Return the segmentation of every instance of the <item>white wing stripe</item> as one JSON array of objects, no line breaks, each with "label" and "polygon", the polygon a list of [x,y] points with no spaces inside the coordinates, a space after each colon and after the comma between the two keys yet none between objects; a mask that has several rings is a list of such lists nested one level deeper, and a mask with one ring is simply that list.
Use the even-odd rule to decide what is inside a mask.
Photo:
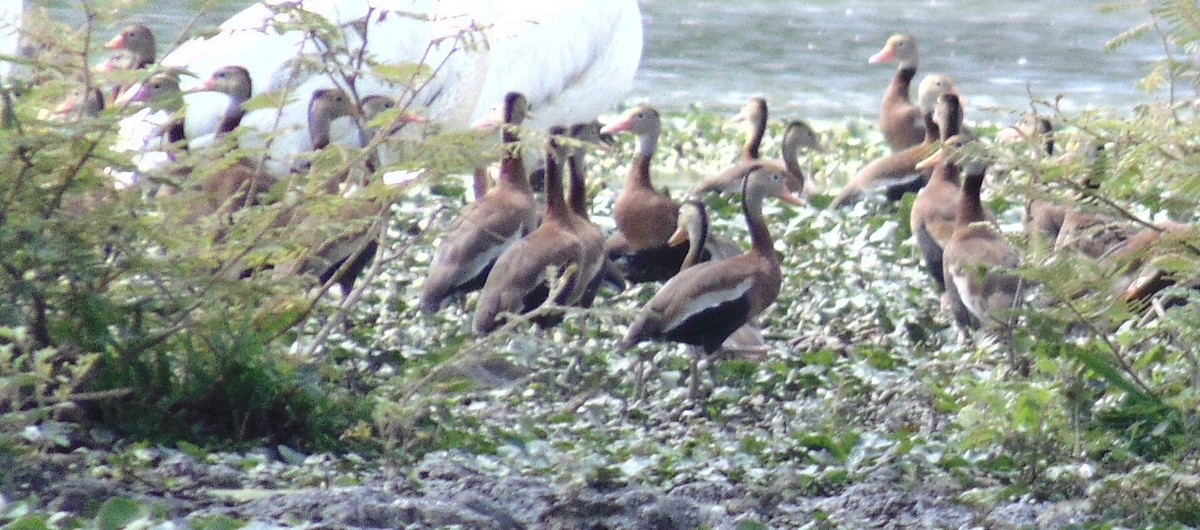
[{"label": "white wing stripe", "polygon": [[688,301],[684,311],[663,326],[664,331],[669,331],[682,324],[693,316],[703,311],[737,299],[749,291],[753,283],[752,278],[747,278],[732,288],[707,292]]}]

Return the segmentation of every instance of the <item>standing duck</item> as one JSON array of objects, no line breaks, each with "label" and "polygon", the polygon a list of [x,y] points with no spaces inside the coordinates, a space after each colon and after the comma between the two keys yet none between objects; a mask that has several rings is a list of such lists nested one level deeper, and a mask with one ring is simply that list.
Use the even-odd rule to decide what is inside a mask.
[{"label": "standing duck", "polygon": [[1088,195],[1090,190],[1098,189],[1108,167],[1107,152],[1103,145],[1089,142],[1079,149],[1082,154],[1085,174],[1082,179],[1079,197],[1076,202],[1063,204],[1064,211],[1061,224],[1054,242],[1054,249],[1056,253],[1071,251],[1077,252],[1088,258],[1096,259],[1111,251],[1135,233],[1137,229],[1130,221],[1097,210]]},{"label": "standing duck", "polygon": [[582,281],[572,288],[583,288],[582,292],[571,294],[572,299],[576,299],[581,307],[590,307],[597,293],[602,276],[602,271],[607,263],[604,248],[605,239],[600,231],[590,220],[588,208],[585,155],[589,146],[600,146],[604,149],[609,149],[600,136],[600,124],[594,121],[572,125],[570,135],[577,143],[569,149],[568,161],[570,180],[568,192],[568,204],[570,208],[572,229],[582,245],[583,255],[580,267]]},{"label": "standing duck", "polygon": [[[984,327],[995,330],[1010,329],[1008,312],[1016,308],[1020,301],[1023,280],[1011,272],[1020,264],[1020,257],[1016,251],[1005,239],[994,222],[989,219],[981,201],[980,193],[989,163],[980,156],[961,152],[972,147],[971,139],[961,134],[948,139],[935,156],[940,157],[960,157],[958,163],[963,166],[964,175],[954,230],[943,252],[943,275],[947,282],[948,297],[959,332],[959,343],[966,343],[968,329]],[[1010,363],[1016,364],[1010,350]]]},{"label": "standing duck", "polygon": [[[782,284],[780,262],[762,212],[762,201],[769,195],[787,196],[786,175],[765,167],[752,169],[746,178],[742,195],[742,209],[750,232],[751,249],[743,255],[724,260],[711,261],[687,268],[667,282],[643,308],[630,326],[621,343],[622,350],[627,350],[642,341],[650,339],[675,341],[697,346],[709,355],[717,351],[728,337],[747,322],[759,315],[776,299]],[[691,393],[694,398],[698,393],[700,352],[693,350]]]},{"label": "standing duck", "polygon": [[631,109],[601,130],[602,135],[630,130],[636,137],[636,146],[632,162],[623,186],[614,203],[613,216],[619,232],[606,241],[605,249],[610,257],[629,256],[628,279],[635,282],[657,281],[668,278],[677,272],[687,249],[671,247],[667,244],[677,225],[678,204],[653,187],[650,170],[661,128],[661,120],[658,112],[649,106],[639,106]]},{"label": "standing duck", "polygon": [[[292,214],[280,219],[288,223],[288,232],[295,235],[296,243],[302,248],[310,251],[294,266],[294,272],[312,274],[323,285],[332,280],[340,286],[343,296],[349,295],[357,280],[378,251],[380,205],[378,201],[348,194],[325,208],[333,207],[331,212],[319,215],[313,214],[303,202]],[[328,146],[327,133],[331,121],[345,117],[356,118],[364,114],[368,119],[384,105],[377,98],[364,98],[362,113],[353,104],[348,94],[340,89],[320,89],[313,92],[309,105],[309,131],[314,152]],[[328,176],[318,189],[327,195],[342,195],[339,186],[344,180],[345,174]],[[375,101],[371,108],[366,108],[367,99]]]},{"label": "standing duck", "polygon": [[576,231],[579,227],[577,216],[567,204],[563,187],[563,165],[567,157],[567,150],[561,141],[567,131],[562,127],[551,128],[545,163],[546,207],[540,227],[512,245],[498,258],[481,291],[473,322],[474,331],[481,334],[493,331],[499,324],[498,318],[502,313],[522,314],[532,311],[544,303],[551,293],[557,292],[555,302],[561,305],[573,302],[572,291],[583,292],[581,287],[588,283],[583,276],[590,271],[599,271],[599,255],[595,255],[596,264],[583,263],[588,255]]},{"label": "standing duck", "polygon": [[[708,216],[704,204],[696,199],[689,199],[681,203],[677,230],[670,240],[670,245],[688,244],[688,252],[681,266],[681,271],[701,262],[729,259],[743,253],[743,249],[733,240],[714,233],[710,233]],[[722,350],[748,355],[755,355],[763,353],[768,349],[760,329],[752,322],[747,322],[727,338],[722,345]]]},{"label": "standing duck", "polygon": [[[933,280],[937,293],[945,293],[945,284],[943,274],[943,249],[950,239],[955,227],[961,193],[959,179],[961,168],[958,160],[952,157],[934,156],[919,164],[934,164],[929,183],[918,192],[910,213],[910,227],[922,256],[926,270]],[[935,113],[943,144],[960,133],[962,118],[962,110],[957,96],[952,93],[941,96]],[[962,147],[961,143],[948,148],[954,150]]]},{"label": "standing duck", "polygon": [[513,91],[505,97],[503,137],[506,152],[502,160],[497,184],[482,198],[465,206],[459,216],[447,228],[434,258],[420,298],[421,309],[426,312],[436,311],[447,298],[480,289],[483,285],[496,260],[510,245],[533,230],[538,224],[537,205],[521,153],[519,135],[517,129],[525,119],[529,107],[525,97]]},{"label": "standing duck", "polygon": [[886,141],[895,152],[921,143],[926,136],[925,125],[920,108],[912,103],[909,96],[910,86],[916,74],[918,63],[918,52],[915,38],[907,34],[894,34],[886,42],[882,49],[867,60],[871,65],[895,61],[899,64],[896,72],[884,93],[881,106],[880,119],[880,128]]}]

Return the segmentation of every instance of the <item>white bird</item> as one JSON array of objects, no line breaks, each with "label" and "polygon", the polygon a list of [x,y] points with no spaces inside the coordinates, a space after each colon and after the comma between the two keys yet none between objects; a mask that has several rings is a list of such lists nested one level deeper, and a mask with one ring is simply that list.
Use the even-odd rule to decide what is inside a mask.
[{"label": "white bird", "polygon": [[[0,0],[0,56],[14,57],[20,55],[20,34],[23,18],[24,0]],[[9,77],[14,65],[10,60],[0,60],[0,81],[5,80]]]},{"label": "white bird", "polygon": [[[202,80],[219,68],[230,65],[243,66],[250,73],[255,96],[284,88],[286,103],[280,108],[255,110],[247,114],[240,127],[261,133],[243,136],[249,147],[267,145],[266,135],[276,131],[283,135],[270,141],[269,157],[277,162],[276,169],[287,169],[292,156],[308,149],[305,131],[307,96],[319,88],[342,88],[359,95],[384,94],[450,129],[463,129],[514,90],[526,94],[534,111],[528,126],[542,130],[553,124],[589,121],[616,104],[629,88],[640,60],[643,41],[640,10],[636,0],[310,0],[265,0],[229,18],[215,35],[185,43],[162,60],[164,66],[185,68]],[[360,51],[369,64],[396,66],[424,63],[432,74],[428,80],[411,89],[366,65],[349,88],[340,76],[312,72],[331,63],[353,64]],[[185,99],[188,137],[209,133],[228,103],[222,96],[194,94]],[[319,42],[297,28],[297,22],[315,14],[337,29],[331,42]],[[334,126],[334,136],[349,145],[359,145],[359,132],[353,127]],[[332,54],[336,61],[318,60]]]}]

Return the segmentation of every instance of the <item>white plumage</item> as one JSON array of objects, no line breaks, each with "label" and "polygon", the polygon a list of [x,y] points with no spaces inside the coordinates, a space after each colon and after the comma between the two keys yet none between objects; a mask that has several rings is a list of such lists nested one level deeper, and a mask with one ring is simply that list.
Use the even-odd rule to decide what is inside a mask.
[{"label": "white plumage", "polygon": [[[278,162],[276,169],[289,167],[291,156],[309,149],[305,132],[307,102],[313,90],[338,86],[343,82],[334,76],[295,73],[296,60],[320,58],[325,45],[297,30],[281,31],[299,20],[298,9],[321,17],[339,29],[334,47],[344,51],[335,54],[345,63],[361,49],[373,62],[390,65],[425,63],[435,74],[413,93],[365,68],[355,84],[358,95],[386,94],[450,129],[462,129],[504,98],[509,90],[524,93],[534,110],[528,126],[543,129],[553,124],[588,121],[615,105],[631,86],[642,52],[641,16],[636,0],[303,0],[299,2],[269,0],[252,6],[227,20],[216,35],[187,42],[163,58],[163,66],[182,67],[197,75],[180,83],[185,90],[227,64],[243,66],[250,72],[255,96],[277,89],[287,90],[287,102],[281,109],[259,109],[246,115],[241,126],[264,134],[280,130],[284,134],[271,142],[270,157]],[[217,94],[193,94],[185,98],[186,131],[191,139],[214,131],[228,100]],[[354,127],[334,125],[334,140],[355,146],[360,141]],[[262,135],[247,134],[248,147],[267,143]]]}]

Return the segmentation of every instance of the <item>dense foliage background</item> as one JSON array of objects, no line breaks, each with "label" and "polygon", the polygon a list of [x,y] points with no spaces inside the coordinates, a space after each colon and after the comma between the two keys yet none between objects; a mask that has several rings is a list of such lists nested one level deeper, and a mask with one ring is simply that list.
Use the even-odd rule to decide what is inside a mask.
[{"label": "dense foliage background", "polygon": [[[773,347],[762,359],[714,359],[709,399],[692,404],[679,381],[688,359],[680,347],[647,344],[623,355],[615,343],[654,285],[607,293],[594,310],[574,310],[560,327],[537,333],[517,321],[486,337],[471,336],[466,325],[472,301],[424,318],[415,309],[416,294],[439,234],[467,195],[459,177],[487,155],[487,140],[442,131],[388,145],[408,155],[394,169],[432,168],[414,183],[400,188],[375,184],[362,195],[387,206],[349,226],[277,226],[280,202],[182,224],[188,200],[113,189],[110,172],[130,168],[129,156],[108,150],[124,109],[109,109],[93,120],[48,120],[42,111],[74,89],[99,35],[42,21],[54,43],[28,67],[37,80],[8,88],[0,143],[0,455],[7,464],[103,443],[119,456],[156,443],[200,454],[265,446],[360,457],[400,470],[431,455],[482,462],[502,472],[538,475],[569,485],[633,482],[664,490],[696,480],[719,480],[778,498],[827,494],[885,472],[897,474],[897,487],[915,487],[933,476],[949,480],[954,501],[979,508],[1014,499],[1086,502],[1091,524],[1200,526],[1200,296],[1196,289],[1200,244],[1195,225],[1200,189],[1195,51],[1200,32],[1190,1],[1155,7],[1153,20],[1113,39],[1160,38],[1171,54],[1141,81],[1147,88],[1170,87],[1168,100],[1064,116],[1051,101],[1033,101],[1029,110],[1055,120],[1058,145],[1106,144],[1098,161],[1041,155],[1036,143],[996,148],[986,196],[1024,260],[1021,273],[1036,289],[1020,313],[1013,349],[1032,366],[1027,376],[1010,370],[1003,345],[987,339],[960,346],[920,264],[907,222],[911,197],[895,205],[867,203],[841,213],[821,208],[858,167],[884,152],[877,131],[862,122],[820,128],[829,153],[807,155],[812,208],[767,205],[785,272],[783,293],[759,322]],[[1019,211],[1033,197],[1063,199],[1144,227],[1167,219],[1192,225],[1140,257],[1179,281],[1145,304],[1126,304],[1108,286],[1132,264],[1061,253],[1019,231]],[[342,296],[306,276],[265,271],[240,279],[242,270],[299,256],[317,240],[369,223],[385,225],[382,249],[355,291]],[[722,117],[695,111],[669,115],[653,172],[685,184],[717,170],[734,157],[741,140]],[[590,166],[596,221],[611,232],[607,215],[632,147],[619,144],[614,153],[595,156]],[[46,520],[35,499],[0,498],[0,522]],[[733,200],[710,200],[718,230],[744,242],[744,226]],[[319,184],[298,179],[294,184],[315,214],[337,219],[339,198],[303,194]],[[330,477],[297,476],[278,487],[349,482],[371,465],[345,465]],[[317,159],[315,175],[360,163],[363,154],[337,150]],[[634,366],[643,358],[652,363],[645,401],[632,403]],[[74,514],[75,522],[100,520],[94,512]],[[116,465],[95,472],[121,481]],[[529,145],[540,145],[544,132],[529,131]],[[978,123],[975,131],[989,138],[996,128]],[[17,487],[0,477],[0,492]]]}]

